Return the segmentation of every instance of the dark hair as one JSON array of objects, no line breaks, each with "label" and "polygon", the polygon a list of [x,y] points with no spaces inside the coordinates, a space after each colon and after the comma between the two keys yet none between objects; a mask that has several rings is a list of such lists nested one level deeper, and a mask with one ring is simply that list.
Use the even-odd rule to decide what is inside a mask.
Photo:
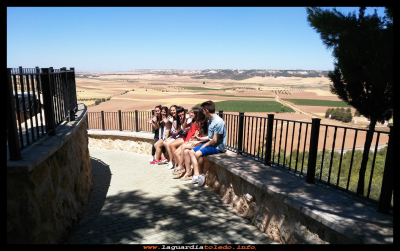
[{"label": "dark hair", "polygon": [[199,109],[200,111],[199,107],[195,107],[191,109],[193,110],[192,111],[194,115],[194,117],[192,121],[194,123],[198,121],[199,119]]},{"label": "dark hair", "polygon": [[209,100],[210,101],[203,102],[201,105],[201,106],[203,109],[207,109],[209,112],[210,113],[215,113],[215,105],[213,101]]},{"label": "dark hair", "polygon": [[203,108],[201,107],[199,108],[198,109],[198,117],[196,118],[196,122],[198,126],[199,128],[200,126],[199,135],[205,136],[203,135],[208,133],[208,122],[206,117],[203,112]]},{"label": "dark hair", "polygon": [[[161,111],[165,110],[164,111],[166,112],[166,116],[168,116],[169,112],[169,111],[168,107],[164,106],[161,108]],[[160,111],[160,122],[162,117],[161,113]],[[159,124],[162,126],[164,126],[163,123],[163,122]]]},{"label": "dark hair", "polygon": [[177,120],[177,127],[178,129],[181,125],[180,119],[178,115],[179,113],[184,112],[184,114],[183,118],[185,118],[186,114],[186,113],[185,109],[181,106],[177,106],[176,108]]},{"label": "dark hair", "polygon": [[[161,119],[161,113],[160,114],[158,117],[156,114],[157,121],[160,121]],[[156,108],[154,109],[159,108],[160,110],[161,111],[162,107],[161,105],[158,105],[154,107]]]},{"label": "dark hair", "polygon": [[177,109],[177,106],[175,105],[171,105],[169,109],[169,111],[168,116],[172,116],[170,112],[172,107],[176,107],[174,108]]}]

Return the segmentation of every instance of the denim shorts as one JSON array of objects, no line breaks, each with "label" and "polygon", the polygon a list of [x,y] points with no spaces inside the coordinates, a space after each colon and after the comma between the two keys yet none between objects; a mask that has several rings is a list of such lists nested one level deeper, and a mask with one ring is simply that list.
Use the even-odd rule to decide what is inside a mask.
[{"label": "denim shorts", "polygon": [[202,144],[194,148],[193,149],[194,153],[195,152],[199,150],[201,151],[203,156],[211,155],[214,154],[218,154],[222,152],[216,148],[212,146],[209,146],[202,149],[199,149],[206,143]]}]

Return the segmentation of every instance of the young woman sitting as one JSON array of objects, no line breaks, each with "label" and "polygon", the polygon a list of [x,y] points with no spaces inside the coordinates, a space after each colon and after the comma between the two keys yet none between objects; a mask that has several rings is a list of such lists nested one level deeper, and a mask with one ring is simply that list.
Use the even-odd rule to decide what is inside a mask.
[{"label": "young woman sitting", "polygon": [[160,115],[161,113],[161,119],[159,125],[159,139],[154,145],[155,151],[155,160],[149,164],[157,164],[161,162],[161,161],[165,161],[167,160],[164,155],[165,151],[165,148],[163,144],[164,140],[169,137],[170,129],[170,125],[167,120],[168,108],[169,107],[162,107],[161,110]]},{"label": "young woman sitting", "polygon": [[192,124],[189,132],[185,139],[185,143],[177,150],[181,150],[180,164],[181,170],[176,171],[177,175],[182,180],[191,180],[192,176],[192,172],[190,158],[188,159],[185,155],[189,156],[189,151],[202,143],[195,138],[204,136],[202,135],[207,135],[208,131],[208,123],[207,119],[204,114],[202,107],[193,109],[195,122]]}]

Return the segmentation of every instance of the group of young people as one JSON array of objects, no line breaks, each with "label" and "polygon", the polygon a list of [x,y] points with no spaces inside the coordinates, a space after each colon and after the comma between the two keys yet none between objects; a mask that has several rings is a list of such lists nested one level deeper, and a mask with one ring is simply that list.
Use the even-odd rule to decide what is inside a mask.
[{"label": "group of young people", "polygon": [[183,181],[189,181],[189,183],[204,187],[207,169],[203,161],[203,156],[225,152],[226,136],[226,127],[224,121],[215,112],[215,105],[213,101],[207,101],[202,103],[200,107],[196,107],[187,113],[182,106],[173,105],[169,108],[161,105],[155,107],[155,115],[147,121],[152,124],[155,131],[154,140],[152,150],[152,157],[150,161],[150,165],[161,165],[166,164],[169,169],[173,169],[172,173],[176,179]]}]

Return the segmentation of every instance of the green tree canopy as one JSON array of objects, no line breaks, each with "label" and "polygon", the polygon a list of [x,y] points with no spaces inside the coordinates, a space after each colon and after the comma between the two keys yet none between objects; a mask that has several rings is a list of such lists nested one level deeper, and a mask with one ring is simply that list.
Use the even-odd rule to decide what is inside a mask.
[{"label": "green tree canopy", "polygon": [[368,149],[370,148],[374,129],[377,121],[382,123],[392,117],[393,111],[393,7],[385,7],[385,17],[378,17],[376,12],[372,15],[365,15],[365,7],[360,7],[358,16],[353,12],[346,16],[335,9],[331,10],[325,10],[315,7],[307,8],[307,19],[309,23],[321,36],[322,41],[328,49],[332,49],[334,58],[334,71],[327,74],[332,82],[330,87],[332,93],[336,94],[344,101],[355,108],[371,121],[364,148],[363,162],[361,166],[357,193],[363,194],[364,179],[368,155]]}]

